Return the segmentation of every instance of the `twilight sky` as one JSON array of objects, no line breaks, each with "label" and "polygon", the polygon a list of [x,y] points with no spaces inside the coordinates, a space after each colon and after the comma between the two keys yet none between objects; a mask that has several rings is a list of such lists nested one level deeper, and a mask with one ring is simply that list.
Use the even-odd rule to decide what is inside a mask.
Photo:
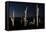
[{"label": "twilight sky", "polygon": [[[18,3],[20,4],[16,3],[18,4],[14,3],[10,3],[8,6],[9,8],[9,13],[10,11],[9,16],[12,16],[13,15],[13,11],[14,9],[15,16],[18,17],[24,16],[24,12],[26,8],[27,7],[28,7],[27,12],[28,10],[28,15],[29,17],[34,16],[35,16],[36,6],[36,4],[31,4],[33,3],[29,4],[22,4]],[[41,18],[42,16],[43,18],[44,12],[44,5],[43,4],[39,4],[38,8],[39,6],[39,9]]]}]

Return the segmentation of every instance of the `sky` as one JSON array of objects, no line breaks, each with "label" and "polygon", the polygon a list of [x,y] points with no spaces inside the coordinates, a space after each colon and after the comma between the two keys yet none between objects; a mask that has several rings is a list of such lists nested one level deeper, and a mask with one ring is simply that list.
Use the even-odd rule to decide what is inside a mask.
[{"label": "sky", "polygon": [[[8,8],[9,6],[9,16],[12,16],[13,14],[13,10],[14,12],[16,17],[20,17],[25,15],[24,10],[25,12],[26,6],[27,8],[27,16],[31,17],[34,16],[35,16],[36,10],[36,4],[31,4],[33,3],[29,4],[25,4],[15,3],[9,3]],[[43,4],[39,4],[38,8],[39,6],[39,12],[41,13],[39,13],[42,18],[44,14],[44,5]]]}]

